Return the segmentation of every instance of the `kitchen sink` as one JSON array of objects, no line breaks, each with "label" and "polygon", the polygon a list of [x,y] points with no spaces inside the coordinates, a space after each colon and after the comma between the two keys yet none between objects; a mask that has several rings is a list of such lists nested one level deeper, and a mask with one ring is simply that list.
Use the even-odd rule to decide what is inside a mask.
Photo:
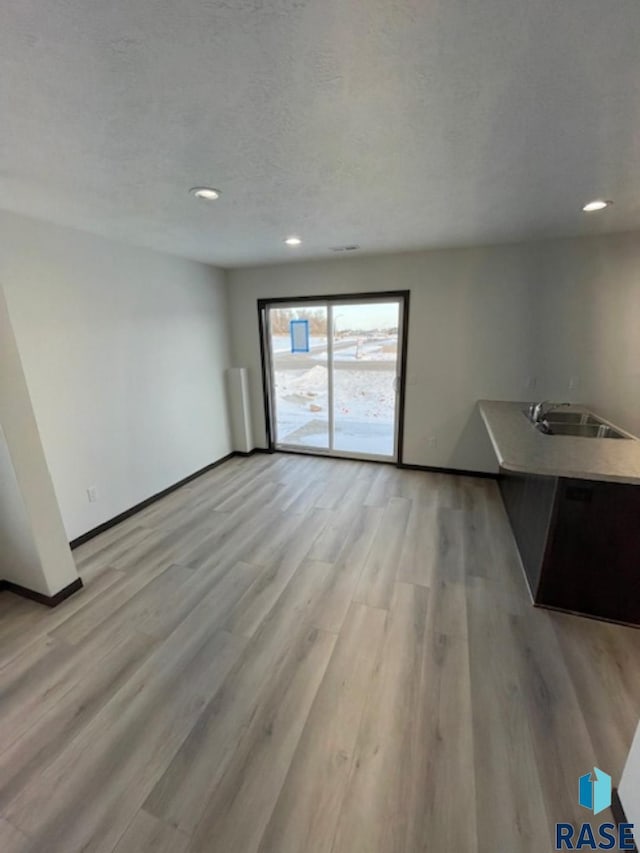
[{"label": "kitchen sink", "polygon": [[593,438],[601,438],[624,439],[630,437],[588,412],[564,411],[554,407],[542,421],[536,422],[532,417],[530,409],[524,409],[522,414],[543,434],[548,435]]},{"label": "kitchen sink", "polygon": [[602,438],[623,439],[627,438],[627,436],[610,426],[593,418],[587,423],[576,423],[558,422],[554,420],[545,421],[537,427],[545,435],[569,436],[591,438]]},{"label": "kitchen sink", "polygon": [[556,424],[564,423],[568,424],[585,425],[601,425],[602,421],[588,413],[553,410],[548,416],[547,420]]}]

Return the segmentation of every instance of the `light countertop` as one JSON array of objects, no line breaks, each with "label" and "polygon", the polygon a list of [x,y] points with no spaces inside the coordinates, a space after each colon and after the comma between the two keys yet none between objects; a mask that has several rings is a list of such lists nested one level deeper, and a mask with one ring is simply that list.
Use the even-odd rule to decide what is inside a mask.
[{"label": "light countertop", "polygon": [[[509,472],[635,484],[640,485],[640,441],[633,436],[627,439],[593,438],[543,434],[529,421],[523,412],[528,406],[528,402],[512,402],[481,400],[478,405],[501,468]],[[584,412],[590,411],[578,405],[571,406],[569,410]],[[631,435],[615,425],[609,424],[627,435]],[[610,424],[596,412],[591,413]]]}]

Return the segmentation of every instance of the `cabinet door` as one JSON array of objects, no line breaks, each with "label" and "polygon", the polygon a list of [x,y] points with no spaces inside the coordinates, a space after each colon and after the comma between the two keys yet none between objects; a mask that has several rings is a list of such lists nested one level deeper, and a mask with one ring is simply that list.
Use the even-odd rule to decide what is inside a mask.
[{"label": "cabinet door", "polygon": [[640,486],[564,479],[559,484],[557,515],[539,589],[539,603],[605,618],[640,624]]}]

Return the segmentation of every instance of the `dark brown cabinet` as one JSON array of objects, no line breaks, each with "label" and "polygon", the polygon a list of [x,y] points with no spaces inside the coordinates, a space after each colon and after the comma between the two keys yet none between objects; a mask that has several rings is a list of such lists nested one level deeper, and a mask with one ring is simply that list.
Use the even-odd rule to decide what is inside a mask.
[{"label": "dark brown cabinet", "polygon": [[624,484],[518,474],[501,471],[500,482],[502,495],[535,604],[640,626],[640,487]]}]

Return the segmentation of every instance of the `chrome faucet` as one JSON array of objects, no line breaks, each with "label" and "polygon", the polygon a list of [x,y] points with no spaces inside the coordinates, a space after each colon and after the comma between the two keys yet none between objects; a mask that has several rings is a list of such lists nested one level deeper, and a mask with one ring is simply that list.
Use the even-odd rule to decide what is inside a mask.
[{"label": "chrome faucet", "polygon": [[554,409],[564,406],[570,406],[571,402],[555,402],[547,400],[534,404],[529,405],[529,416],[532,421],[537,424],[542,423]]}]

